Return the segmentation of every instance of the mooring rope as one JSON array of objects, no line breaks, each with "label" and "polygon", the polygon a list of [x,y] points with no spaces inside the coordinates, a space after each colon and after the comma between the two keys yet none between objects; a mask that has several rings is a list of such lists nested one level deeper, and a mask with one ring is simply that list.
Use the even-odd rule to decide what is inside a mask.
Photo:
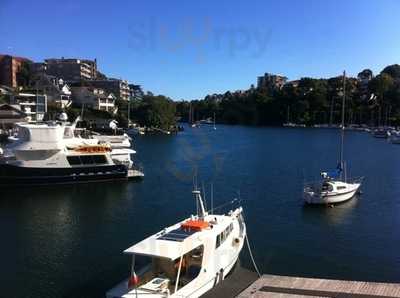
[{"label": "mooring rope", "polygon": [[249,241],[248,236],[247,232],[245,237],[249,253],[251,259],[255,270],[259,277],[263,276],[261,275],[254,258],[252,252]]}]

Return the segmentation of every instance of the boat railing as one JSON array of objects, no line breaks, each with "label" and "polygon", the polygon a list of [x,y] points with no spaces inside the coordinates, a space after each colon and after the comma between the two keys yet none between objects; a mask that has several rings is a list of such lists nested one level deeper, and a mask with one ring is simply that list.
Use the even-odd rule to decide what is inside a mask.
[{"label": "boat railing", "polygon": [[[304,186],[303,187],[304,191],[322,192],[322,185],[324,181],[324,180],[316,180],[318,181],[314,181],[304,182]],[[361,182],[365,179],[364,178],[363,176],[359,176],[357,177],[348,178],[345,180],[349,183],[363,183]],[[329,181],[329,179],[325,180],[327,181]],[[333,178],[331,181],[334,180]]]},{"label": "boat railing", "polygon": [[323,181],[321,180],[316,180],[312,181],[304,182],[303,189],[304,187],[304,191],[308,192],[311,191],[316,192],[320,192],[322,189],[322,185]]},{"label": "boat railing", "polygon": [[348,182],[353,183],[362,183],[364,179],[364,176],[358,176],[360,177],[355,177],[348,179]]}]

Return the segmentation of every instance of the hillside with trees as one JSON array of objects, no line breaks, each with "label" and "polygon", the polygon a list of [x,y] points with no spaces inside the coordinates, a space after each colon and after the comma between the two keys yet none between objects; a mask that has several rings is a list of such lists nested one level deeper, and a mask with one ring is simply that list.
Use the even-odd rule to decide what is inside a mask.
[{"label": "hillside with trees", "polygon": [[[208,95],[203,100],[183,101],[177,103],[177,113],[184,121],[188,120],[189,110],[192,109],[196,120],[212,117],[213,113],[216,113],[217,122],[231,124],[258,125],[280,125],[286,122],[300,123],[309,125],[316,124],[334,124],[340,122],[341,101],[343,89],[343,75],[327,79],[301,78],[296,84],[289,82],[279,88],[256,88],[252,86],[249,90]],[[373,78],[371,70],[367,69],[359,73],[357,78],[346,77],[346,122],[354,124],[385,125],[400,125],[400,66],[396,64],[386,67],[381,73]]]}]

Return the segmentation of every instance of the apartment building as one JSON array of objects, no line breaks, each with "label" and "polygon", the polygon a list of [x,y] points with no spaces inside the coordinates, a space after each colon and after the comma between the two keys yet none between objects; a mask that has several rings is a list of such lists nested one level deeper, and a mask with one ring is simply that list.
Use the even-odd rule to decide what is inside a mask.
[{"label": "apartment building", "polygon": [[21,111],[27,115],[28,121],[37,122],[43,120],[44,116],[47,111],[47,96],[45,95],[29,93],[19,93],[11,96],[10,101],[11,105],[18,107]]},{"label": "apartment building", "polygon": [[99,80],[93,80],[85,83],[88,85],[92,87],[104,89],[106,91],[114,94],[116,98],[128,101],[130,97],[130,90],[129,86],[128,81],[120,79],[119,79],[109,78],[111,79]]},{"label": "apartment building", "polygon": [[271,73],[266,73],[262,76],[259,76],[257,82],[257,88],[260,89],[280,89],[284,86],[287,81],[287,77],[279,75],[269,74]]},{"label": "apartment building", "polygon": [[73,82],[85,80],[92,80],[96,79],[97,75],[97,59],[92,60],[71,58],[66,59],[62,58],[60,59],[45,59],[45,70],[47,74],[61,78],[67,81],[73,81]]},{"label": "apartment building", "polygon": [[24,62],[32,63],[32,61],[26,58],[22,57],[18,57],[7,55],[0,55],[0,85],[3,85],[14,88],[18,87],[18,78],[17,76]]}]

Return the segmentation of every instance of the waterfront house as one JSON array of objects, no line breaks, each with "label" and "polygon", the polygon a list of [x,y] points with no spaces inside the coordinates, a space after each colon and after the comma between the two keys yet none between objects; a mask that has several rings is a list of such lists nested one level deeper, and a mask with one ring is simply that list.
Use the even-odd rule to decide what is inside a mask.
[{"label": "waterfront house", "polygon": [[18,93],[11,96],[10,101],[11,105],[19,108],[23,112],[27,115],[27,120],[34,122],[38,121],[42,121],[47,110],[47,96],[42,94],[24,93]]},{"label": "waterfront house", "polygon": [[117,113],[117,108],[115,102],[116,98],[114,94],[105,91],[104,89],[91,87],[71,87],[73,104],[74,103],[79,106],[83,106],[91,108],[97,110],[106,111],[112,113]]},{"label": "waterfront house", "polygon": [[52,103],[56,106],[63,109],[68,107],[72,104],[71,94],[72,96],[71,90],[68,84],[66,84],[64,80],[60,78],[43,73],[39,73],[35,75],[34,89],[38,91],[43,94],[46,94],[48,103]]},{"label": "waterfront house", "polygon": [[128,81],[120,79],[110,78],[109,79],[99,80],[92,80],[84,82],[84,85],[87,86],[98,88],[100,88],[104,90],[109,93],[111,93],[117,97],[119,99],[128,101],[130,97],[130,88],[128,82]]}]

